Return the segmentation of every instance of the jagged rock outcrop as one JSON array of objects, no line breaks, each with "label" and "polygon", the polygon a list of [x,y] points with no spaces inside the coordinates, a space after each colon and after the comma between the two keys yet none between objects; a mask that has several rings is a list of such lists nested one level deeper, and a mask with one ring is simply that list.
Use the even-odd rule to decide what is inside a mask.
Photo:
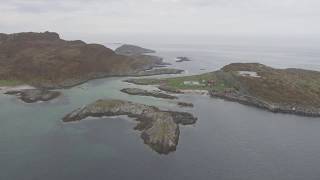
[{"label": "jagged rock outcrop", "polygon": [[176,146],[178,145],[180,131],[179,128],[179,124],[186,125],[193,124],[198,120],[191,114],[183,112],[179,112],[163,111],[155,107],[131,102],[119,100],[99,100],[89,105],[81,108],[80,108],[72,112],[64,117],[62,121],[66,122],[79,121],[88,117],[97,117],[110,116],[127,115],[136,119],[139,123],[136,128],[137,130],[142,131],[141,136],[145,143],[157,152],[161,154],[167,154],[171,152],[176,150]]},{"label": "jagged rock outcrop", "polygon": [[142,133],[141,136],[145,143],[146,144],[148,145],[157,152],[166,154],[172,151],[175,151],[178,144],[180,131],[179,128],[178,124],[174,122],[173,117],[169,114],[171,113],[159,112],[161,113],[156,113],[153,118],[154,119],[155,119],[151,124],[150,128],[145,129]]},{"label": "jagged rock outcrop", "polygon": [[49,101],[54,99],[60,96],[61,94],[60,92],[56,91],[51,91],[40,89],[26,89],[22,90],[14,91],[9,91],[4,94],[10,95],[14,95],[18,96],[21,100],[27,103],[32,103],[44,101]]}]

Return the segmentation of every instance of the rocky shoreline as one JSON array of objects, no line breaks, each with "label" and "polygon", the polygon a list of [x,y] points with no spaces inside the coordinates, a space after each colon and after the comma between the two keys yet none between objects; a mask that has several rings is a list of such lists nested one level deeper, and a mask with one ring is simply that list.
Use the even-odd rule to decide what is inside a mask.
[{"label": "rocky shoreline", "polygon": [[131,95],[148,96],[155,97],[155,98],[172,99],[177,99],[177,97],[175,96],[170,95],[155,91],[149,91],[141,89],[135,88],[124,88],[126,89],[122,89],[121,92]]},{"label": "rocky shoreline", "polygon": [[179,125],[189,125],[194,124],[198,119],[191,114],[184,112],[163,111],[155,107],[131,102],[127,101],[117,100],[98,100],[98,101],[78,109],[65,116],[63,119],[64,122],[68,122],[79,121],[89,117],[96,117],[113,116],[126,115],[130,117],[134,118],[139,122],[135,129],[141,131],[141,137],[147,145],[160,154],[167,154],[173,151],[175,151],[178,144],[180,131]]},{"label": "rocky shoreline", "polygon": [[240,93],[221,93],[212,91],[208,91],[211,97],[215,97],[227,100],[227,101],[238,102],[238,103],[263,109],[267,110],[274,113],[278,113],[293,114],[301,116],[314,117],[320,117],[320,109],[315,108],[311,107],[304,107],[297,105],[296,105],[274,104],[266,102],[257,98],[251,96],[239,94]]}]

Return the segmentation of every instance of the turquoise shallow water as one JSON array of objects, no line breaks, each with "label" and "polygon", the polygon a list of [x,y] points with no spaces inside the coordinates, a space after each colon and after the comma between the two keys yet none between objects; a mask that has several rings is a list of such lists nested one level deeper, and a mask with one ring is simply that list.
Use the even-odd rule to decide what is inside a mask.
[{"label": "turquoise shallow water", "polygon": [[[195,104],[195,109],[181,109],[177,107],[174,101],[157,99],[150,97],[137,97],[124,94],[119,91],[122,87],[135,86],[122,82],[125,78],[108,78],[91,81],[82,85],[69,89],[62,90],[63,96],[51,102],[39,103],[31,105],[23,103],[10,96],[0,95],[0,179],[9,180],[65,179],[72,180],[103,179],[153,179],[157,180],[168,179],[203,179],[266,180],[275,179],[284,180],[307,179],[314,180],[319,179],[320,155],[320,119],[270,113],[266,111],[204,96],[194,95],[181,95],[179,101],[191,102]],[[102,98],[123,99],[158,106],[163,109],[188,111],[198,116],[199,120],[194,126],[182,126],[180,139],[177,151],[165,156],[152,151],[140,138],[140,133],[133,130],[135,123],[132,119],[121,117],[85,120],[80,122],[67,124],[60,121],[64,115],[77,108]],[[179,46],[167,47],[154,47],[166,60],[173,63],[172,67],[179,67],[187,70],[186,74],[193,74],[218,68],[232,60],[233,56],[242,57],[237,50],[224,50],[214,49],[204,52],[202,48],[197,51],[197,47],[188,48]],[[316,69],[319,65],[314,59],[319,57],[316,52],[311,55],[297,52],[284,53],[280,56],[276,51],[272,54],[272,48],[267,56],[265,51],[256,50],[255,54],[242,52],[244,57],[258,58],[265,57],[261,60],[277,67],[283,67],[285,63],[289,67],[312,67]],[[174,63],[175,56],[189,56],[195,61],[178,64]],[[295,60],[288,61],[293,53],[297,54],[294,59],[304,58],[305,65]],[[275,56],[278,61],[270,61],[267,57]],[[151,86],[140,86],[149,89],[155,89]]]}]

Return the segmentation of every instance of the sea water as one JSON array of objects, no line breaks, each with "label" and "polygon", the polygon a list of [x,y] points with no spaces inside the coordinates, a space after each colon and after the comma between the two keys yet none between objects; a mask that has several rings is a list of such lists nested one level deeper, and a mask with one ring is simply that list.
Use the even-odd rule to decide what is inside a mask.
[{"label": "sea water", "polygon": [[[125,87],[139,87],[153,90],[154,86],[139,86],[122,82],[127,78],[105,78],[91,81],[69,89],[62,90],[63,96],[50,102],[31,104],[25,104],[12,96],[0,95],[0,180],[80,180],[97,179],[120,180],[130,179],[175,180],[213,179],[224,180],[298,180],[302,179],[315,180],[320,179],[320,145],[319,141],[320,133],[320,119],[283,114],[275,114],[259,109],[200,95],[181,95],[179,101],[192,102],[196,106],[192,109],[180,109],[174,100],[167,100],[123,94],[119,90]],[[171,67],[185,69],[185,75],[202,73],[216,70],[231,62],[259,62],[275,67],[282,68],[293,67],[320,70],[319,57],[319,49],[306,47],[302,48],[274,47],[215,44],[207,45],[140,43],[157,51],[156,55],[162,56],[165,61],[172,63]],[[68,113],[77,108],[99,99],[121,99],[158,106],[162,109],[187,111],[192,113],[199,118],[198,122],[191,126],[181,126],[180,140],[176,151],[166,155],[159,155],[142,142],[139,132],[132,130],[136,124],[135,120],[124,117],[92,119],[71,123],[63,123],[61,118]],[[175,58],[179,56],[186,56],[193,60],[189,62],[176,63]]]}]

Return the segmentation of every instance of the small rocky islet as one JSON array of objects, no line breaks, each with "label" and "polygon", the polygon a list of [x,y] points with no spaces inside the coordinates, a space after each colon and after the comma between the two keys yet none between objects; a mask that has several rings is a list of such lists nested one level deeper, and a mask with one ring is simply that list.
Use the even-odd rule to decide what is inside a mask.
[{"label": "small rocky islet", "polygon": [[61,92],[55,91],[51,91],[43,89],[24,89],[22,90],[14,90],[5,92],[5,94],[10,95],[14,95],[16,96],[23,101],[27,103],[43,102],[52,100],[60,96],[61,94]]},{"label": "small rocky islet", "polygon": [[135,129],[141,131],[141,138],[145,141],[143,142],[152,148],[152,149],[161,154],[167,154],[173,151],[175,151],[178,144],[180,131],[179,125],[190,125],[196,123],[197,119],[196,117],[189,113],[183,112],[163,111],[156,107],[127,101],[117,100],[100,100],[81,108],[75,110],[63,118],[63,122],[68,122],[79,121],[89,117],[96,117],[113,116],[126,115],[130,117],[134,118],[139,122]]}]

